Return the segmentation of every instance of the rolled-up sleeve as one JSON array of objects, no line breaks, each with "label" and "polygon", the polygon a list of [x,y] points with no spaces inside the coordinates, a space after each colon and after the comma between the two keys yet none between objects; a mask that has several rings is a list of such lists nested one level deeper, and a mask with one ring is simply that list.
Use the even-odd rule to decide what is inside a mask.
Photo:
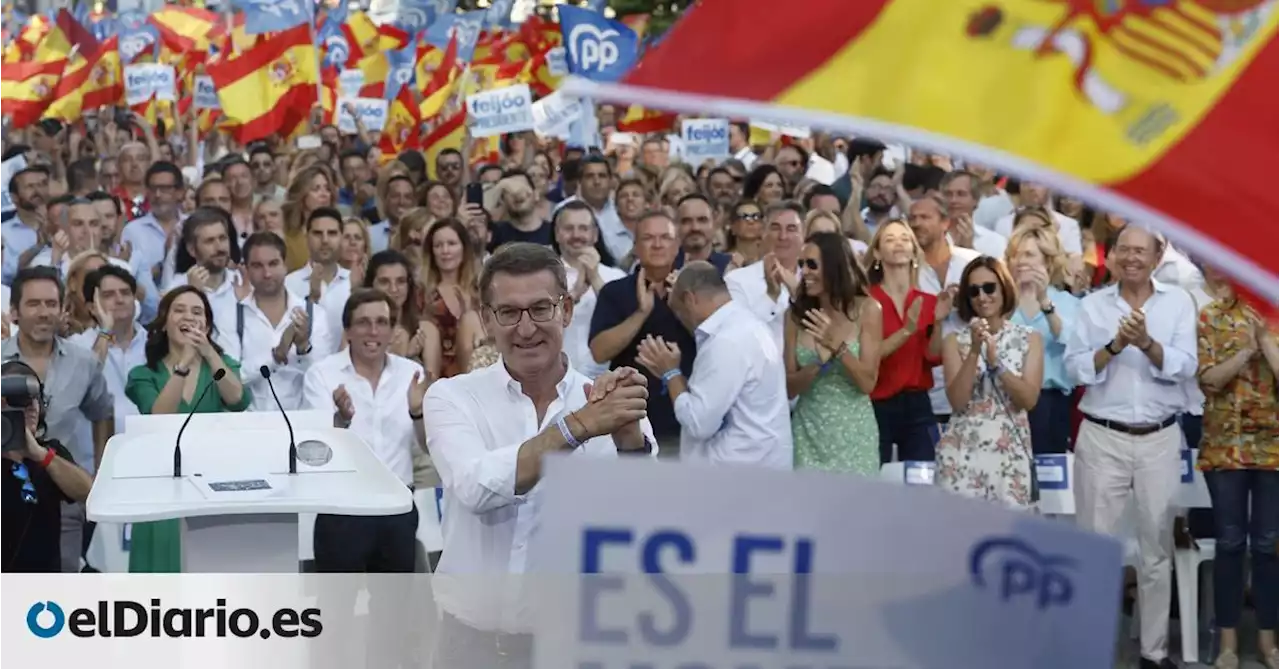
[{"label": "rolled-up sleeve", "polygon": [[1095,370],[1094,355],[1096,351],[1110,341],[1110,331],[1102,326],[1098,321],[1098,313],[1089,305],[1089,300],[1084,300],[1079,306],[1075,323],[1070,329],[1064,356],[1064,361],[1069,379],[1076,385],[1085,386],[1097,385],[1107,380],[1107,369]]},{"label": "rolled-up sleeve", "polygon": [[517,462],[522,443],[506,445],[493,449],[487,448],[483,437],[449,390],[442,384],[434,384],[428,391],[424,400],[423,411],[427,450],[439,473],[443,485],[459,503],[473,513],[485,513],[523,502],[525,497],[515,493]]},{"label": "rolled-up sleeve", "polygon": [[1198,368],[1197,331],[1198,316],[1194,301],[1186,291],[1176,290],[1171,293],[1170,300],[1175,302],[1171,311],[1171,320],[1166,329],[1171,332],[1167,340],[1159,339],[1160,333],[1151,334],[1163,347],[1162,366],[1154,371],[1153,376],[1159,380],[1176,383],[1194,379]]},{"label": "rolled-up sleeve", "polygon": [[701,440],[709,439],[723,426],[726,415],[746,383],[752,362],[743,360],[732,339],[722,337],[723,341],[710,340],[710,345],[699,350],[686,391],[674,399],[674,413],[682,428],[695,438]]}]

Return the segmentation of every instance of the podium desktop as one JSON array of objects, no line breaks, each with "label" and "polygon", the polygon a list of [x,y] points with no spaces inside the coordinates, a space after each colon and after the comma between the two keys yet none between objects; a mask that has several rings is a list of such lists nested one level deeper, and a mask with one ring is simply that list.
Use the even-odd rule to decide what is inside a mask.
[{"label": "podium desktop", "polygon": [[109,440],[86,506],[89,521],[115,525],[180,518],[182,530],[182,571],[196,573],[289,573],[299,571],[299,514],[388,515],[408,512],[412,507],[411,491],[379,461],[362,439],[353,432],[332,427],[332,415],[322,411],[289,411],[298,442],[297,474],[289,474],[289,434],[281,414],[274,412],[195,414],[182,439],[182,476],[173,477],[174,441],[186,415],[127,416],[124,431]]}]

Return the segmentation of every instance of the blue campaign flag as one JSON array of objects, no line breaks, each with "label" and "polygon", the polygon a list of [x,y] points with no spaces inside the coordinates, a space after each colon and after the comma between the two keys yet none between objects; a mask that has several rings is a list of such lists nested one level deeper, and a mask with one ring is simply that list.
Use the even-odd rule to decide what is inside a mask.
[{"label": "blue campaign flag", "polygon": [[400,0],[393,24],[397,27],[404,29],[412,35],[417,36],[434,24],[442,17],[455,15],[458,0]]},{"label": "blue campaign flag", "polygon": [[589,0],[585,5],[585,9],[598,13],[602,13],[607,5],[607,0]]},{"label": "blue campaign flag", "polygon": [[477,10],[461,14],[453,14],[440,17],[427,28],[425,37],[427,43],[441,49],[446,49],[451,38],[456,32],[458,39],[457,57],[459,62],[469,63],[473,57],[475,48],[487,14],[487,10]]},{"label": "blue campaign flag", "polygon": [[486,15],[486,27],[491,28],[504,29],[512,27],[511,17],[514,6],[515,0],[492,0]]},{"label": "blue campaign flag", "polygon": [[314,3],[309,0],[235,0],[234,5],[245,12],[245,33],[250,34],[259,34],[284,31],[302,24],[310,23],[313,19]]},{"label": "blue campaign flag", "polygon": [[638,58],[638,38],[635,32],[621,22],[608,19],[593,11],[561,4],[558,10],[563,38],[566,49],[566,62],[570,72],[594,81],[615,82],[621,79],[634,65]]},{"label": "blue campaign flag", "polygon": [[393,100],[397,96],[401,87],[413,81],[416,58],[416,44],[412,44],[400,50],[387,52],[388,62],[388,71],[384,89],[386,100]]},{"label": "blue campaign flag", "polygon": [[343,68],[350,56],[350,46],[342,29],[348,17],[347,5],[343,3],[328,12],[322,25],[316,33],[316,44],[324,46],[323,66]]},{"label": "blue campaign flag", "polygon": [[154,47],[158,50],[161,43],[159,31],[155,26],[147,22],[147,15],[144,11],[135,9],[122,12],[116,17],[119,37],[118,46],[122,62],[126,64],[132,63],[136,58],[150,48]]}]

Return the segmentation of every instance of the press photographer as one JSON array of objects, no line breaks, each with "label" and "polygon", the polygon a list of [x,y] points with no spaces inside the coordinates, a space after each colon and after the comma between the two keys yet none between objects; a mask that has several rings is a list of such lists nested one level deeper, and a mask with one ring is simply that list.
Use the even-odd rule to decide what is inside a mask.
[{"label": "press photographer", "polygon": [[75,463],[67,449],[58,440],[44,439],[45,411],[41,385],[33,369],[17,360],[3,363],[0,381],[0,397],[3,427],[2,450],[8,471],[3,474],[3,489],[0,504],[3,514],[3,562],[1,572],[61,572],[61,518],[63,502],[85,502],[93,482],[91,476]]}]

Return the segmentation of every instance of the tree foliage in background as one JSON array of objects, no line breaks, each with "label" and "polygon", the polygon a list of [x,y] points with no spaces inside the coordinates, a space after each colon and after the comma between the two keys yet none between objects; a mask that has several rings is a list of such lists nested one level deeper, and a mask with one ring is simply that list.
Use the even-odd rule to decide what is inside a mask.
[{"label": "tree foliage in background", "polygon": [[648,36],[655,36],[665,32],[693,2],[693,0],[609,0],[609,5],[619,17],[635,14],[651,14],[648,30]]}]

